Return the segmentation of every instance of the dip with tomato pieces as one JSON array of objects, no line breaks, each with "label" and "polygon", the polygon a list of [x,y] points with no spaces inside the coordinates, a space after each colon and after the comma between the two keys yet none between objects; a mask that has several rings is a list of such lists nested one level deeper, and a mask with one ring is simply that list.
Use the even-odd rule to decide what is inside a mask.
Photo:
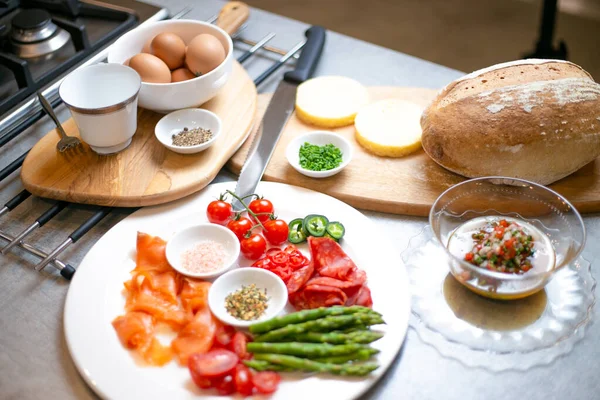
[{"label": "dip with tomato pieces", "polygon": [[553,248],[547,236],[534,226],[524,221],[508,217],[479,217],[469,221],[457,228],[449,240],[448,247],[452,254],[475,266],[498,272],[514,274],[523,274],[535,268],[547,271],[554,267],[555,258]]}]

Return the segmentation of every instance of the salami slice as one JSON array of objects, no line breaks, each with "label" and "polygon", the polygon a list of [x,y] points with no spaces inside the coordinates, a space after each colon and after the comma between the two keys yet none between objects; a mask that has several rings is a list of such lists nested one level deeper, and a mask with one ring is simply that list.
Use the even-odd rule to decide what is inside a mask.
[{"label": "salami slice", "polygon": [[357,297],[355,304],[356,305],[367,307],[372,307],[373,303],[370,289],[365,285],[363,285],[360,290]]},{"label": "salami slice", "polygon": [[312,260],[308,265],[298,269],[293,272],[290,277],[286,285],[288,290],[288,294],[293,294],[300,290],[311,277],[314,272],[314,265]]},{"label": "salami slice", "polygon": [[338,305],[342,305],[346,304],[347,296],[341,289],[329,286],[319,285],[306,286],[306,287],[300,291],[288,296],[291,303],[297,310],[306,309],[311,309],[321,307],[329,307]]},{"label": "salami slice", "polygon": [[306,284],[307,286],[312,285],[322,285],[329,286],[337,288],[344,290],[350,288],[360,286],[366,281],[366,275],[363,270],[359,272],[363,272],[364,278],[363,280],[358,279],[349,281],[345,281],[329,277],[323,276],[319,277],[315,277],[309,280]]},{"label": "salami slice", "polygon": [[319,274],[323,276],[334,278],[346,281],[357,268],[354,262],[348,257],[339,244],[330,238],[324,237],[309,237],[308,242],[314,267]]}]

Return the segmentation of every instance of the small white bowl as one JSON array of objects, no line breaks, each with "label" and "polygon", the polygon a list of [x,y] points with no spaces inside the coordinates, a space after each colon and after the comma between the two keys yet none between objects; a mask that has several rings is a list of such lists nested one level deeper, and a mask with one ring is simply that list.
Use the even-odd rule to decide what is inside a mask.
[{"label": "small white bowl", "polygon": [[[166,246],[166,257],[171,266],[179,272],[184,275],[197,278],[213,278],[222,274],[236,266],[240,251],[240,247],[239,240],[232,231],[222,226],[209,223],[189,227],[177,232],[168,242]],[[213,272],[196,273],[188,271],[183,267],[182,260],[182,256],[186,251],[191,249],[197,244],[203,241],[212,241],[220,243],[224,247],[226,254],[226,258],[223,267]]]},{"label": "small white bowl", "polygon": [[[324,178],[332,176],[338,173],[349,164],[352,158],[354,150],[352,145],[349,141],[339,134],[326,131],[314,131],[299,136],[293,139],[288,145],[286,151],[286,157],[291,166],[297,171],[306,176],[314,178]],[[322,146],[328,144],[332,144],[340,149],[342,153],[342,163],[337,167],[333,169],[325,171],[312,171],[301,167],[299,161],[299,153],[300,147],[306,142],[315,145]]]},{"label": "small white bowl", "polygon": [[[220,118],[215,114],[207,110],[194,108],[175,111],[165,116],[159,121],[155,127],[155,136],[164,146],[173,151],[182,154],[191,154],[200,152],[213,145],[221,132],[222,123]],[[198,128],[210,129],[213,134],[213,138],[204,143],[198,145],[186,147],[182,146],[176,146],[172,144],[172,135],[176,134],[182,131],[185,126],[189,129]]]},{"label": "small white bowl", "polygon": [[[220,320],[225,323],[236,327],[245,328],[255,323],[264,321],[279,315],[287,304],[288,294],[286,286],[282,280],[278,276],[271,272],[263,269],[251,267],[246,267],[233,270],[224,274],[214,281],[209,290],[208,297],[208,302],[211,312]],[[265,290],[268,297],[268,306],[265,312],[260,318],[250,321],[245,321],[237,319],[229,314],[225,307],[225,300],[228,295],[250,284],[255,284],[258,289]]]}]

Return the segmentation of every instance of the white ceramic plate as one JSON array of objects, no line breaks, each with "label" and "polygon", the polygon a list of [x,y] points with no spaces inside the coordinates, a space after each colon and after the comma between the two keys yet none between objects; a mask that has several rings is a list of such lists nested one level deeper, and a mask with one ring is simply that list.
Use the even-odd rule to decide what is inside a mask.
[{"label": "white ceramic plate", "polygon": [[[94,391],[104,398],[117,399],[194,399],[198,397],[223,400],[214,392],[202,391],[194,386],[187,370],[173,362],[162,368],[145,367],[138,364],[120,342],[111,324],[113,319],[124,312],[123,282],[129,279],[129,273],[134,267],[136,232],[141,231],[160,236],[168,240],[174,232],[188,226],[206,222],[205,209],[208,203],[227,189],[233,190],[235,183],[222,183],[209,186],[199,193],[169,204],[141,209],[119,223],[105,234],[86,255],[72,281],[65,304],[64,327],[68,348],[79,372]],[[278,391],[270,399],[300,400],[329,398],[339,400],[356,398],[373,386],[391,364],[401,347],[406,333],[410,308],[408,279],[398,251],[379,228],[357,210],[331,197],[312,191],[282,184],[262,182],[257,191],[273,202],[278,216],[288,221],[312,213],[325,214],[332,220],[344,221],[346,232],[342,246],[358,267],[366,271],[375,309],[383,314],[387,324],[375,327],[385,332],[385,336],[373,345],[380,351],[376,358],[381,367],[369,376],[358,378],[310,374],[285,374]],[[300,250],[307,250],[304,244]]]}]

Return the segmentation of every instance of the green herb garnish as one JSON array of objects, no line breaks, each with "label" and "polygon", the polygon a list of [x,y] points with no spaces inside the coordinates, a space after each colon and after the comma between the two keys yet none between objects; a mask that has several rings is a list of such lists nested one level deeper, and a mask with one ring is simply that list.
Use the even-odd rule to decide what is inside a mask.
[{"label": "green herb garnish", "polygon": [[314,145],[306,142],[300,147],[299,154],[299,163],[302,168],[313,171],[325,171],[333,169],[339,166],[342,162],[342,153],[340,149],[332,144],[327,144],[323,146]]}]

